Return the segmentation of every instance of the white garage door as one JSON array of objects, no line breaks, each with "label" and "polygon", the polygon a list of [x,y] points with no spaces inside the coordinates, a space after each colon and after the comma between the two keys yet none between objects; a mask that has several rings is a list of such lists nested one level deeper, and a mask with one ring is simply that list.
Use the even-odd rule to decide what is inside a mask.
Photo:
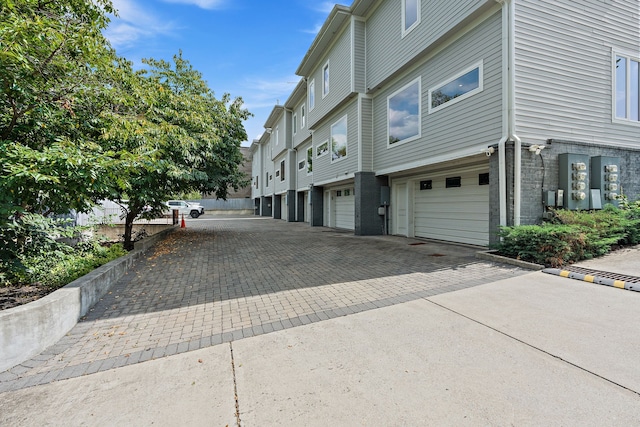
[{"label": "white garage door", "polygon": [[334,191],[332,195],[334,199],[335,215],[335,227],[352,230],[355,229],[355,200],[353,188],[344,188]]},{"label": "white garage door", "polygon": [[414,214],[415,236],[485,246],[489,244],[489,199],[488,168],[484,167],[460,172],[452,171],[442,175],[428,176],[415,183],[414,192]]}]

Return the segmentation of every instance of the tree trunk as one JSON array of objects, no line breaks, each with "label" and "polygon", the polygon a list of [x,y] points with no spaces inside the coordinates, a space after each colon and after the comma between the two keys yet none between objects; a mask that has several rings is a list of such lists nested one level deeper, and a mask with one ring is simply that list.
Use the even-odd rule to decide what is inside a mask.
[{"label": "tree trunk", "polygon": [[132,236],[133,222],[137,215],[133,211],[129,211],[126,216],[125,223],[124,236],[124,241],[123,245],[126,250],[130,251],[134,249],[134,243],[132,240]]}]

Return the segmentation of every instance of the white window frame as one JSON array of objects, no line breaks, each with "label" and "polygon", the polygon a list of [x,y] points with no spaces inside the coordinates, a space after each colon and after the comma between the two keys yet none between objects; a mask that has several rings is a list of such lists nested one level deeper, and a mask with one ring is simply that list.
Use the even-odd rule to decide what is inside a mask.
[{"label": "white window frame", "polygon": [[[330,150],[329,144],[329,140],[325,140],[316,147],[316,158],[319,158],[324,156],[328,154]],[[321,146],[326,145],[326,148],[324,152],[320,153],[319,150]]]},{"label": "white window frame", "polygon": [[[328,59],[327,62],[323,65],[322,70],[322,95],[323,99],[329,94],[330,90],[330,63]],[[326,74],[325,72],[326,69]]]},{"label": "white window frame", "polygon": [[275,172],[275,177],[278,178],[280,177],[280,169],[276,169]]},{"label": "white window frame", "polygon": [[294,114],[292,119],[293,135],[296,135],[297,133],[297,114]]},{"label": "white window frame", "polygon": [[[338,162],[348,158],[348,115],[344,115],[339,119],[332,124],[330,128],[329,150],[331,154],[331,163]],[[345,136],[347,139],[345,142],[345,155],[341,157],[334,159],[334,149],[332,140],[333,140],[333,128],[343,121],[345,122]]]},{"label": "white window frame", "polygon": [[406,6],[407,0],[401,0],[402,8],[402,38],[403,38],[419,25],[421,21],[421,0],[416,0],[416,7],[417,8],[416,15],[416,21],[412,25],[407,28],[406,23]]},{"label": "white window frame", "polygon": [[303,103],[301,106],[301,120],[300,129],[301,129],[305,128],[306,124],[306,115],[305,106]]},{"label": "white window frame", "polygon": [[[612,49],[612,122],[630,125],[640,126],[640,120],[637,121],[630,118],[631,110],[631,72],[630,74],[631,61],[640,63],[640,55],[625,51]],[[625,85],[626,113],[624,118],[618,117],[617,114],[617,83],[616,61],[617,57],[624,57],[626,60],[626,80]]]},{"label": "white window frame", "polygon": [[306,158],[301,160],[298,163],[298,171],[303,171],[301,170],[305,169],[306,163]]},{"label": "white window frame", "polygon": [[280,161],[280,168],[277,172],[279,173],[281,183],[282,182],[284,182],[286,178],[286,172],[285,174],[286,168],[286,163],[285,159],[284,159]]},{"label": "white window frame", "polygon": [[266,172],[265,183],[265,188],[269,188],[269,183],[270,181],[269,176],[270,176],[269,172]]},{"label": "white window frame", "polygon": [[315,79],[313,79],[309,82],[308,87],[308,96],[309,112],[312,111],[315,107]]},{"label": "white window frame", "polygon": [[[422,96],[421,75],[419,77],[413,80],[402,87],[387,97],[387,148],[394,147],[421,138],[422,128]],[[389,115],[390,109],[390,100],[397,95],[416,83],[418,83],[418,134],[404,139],[391,144],[389,140],[390,134],[390,119]]]},{"label": "white window frame", "polygon": [[275,138],[276,146],[279,145],[279,128],[280,127],[276,126],[275,131]]},{"label": "white window frame", "polygon": [[[428,92],[428,114],[434,113],[455,104],[462,101],[483,91],[483,60],[468,67],[451,77],[438,84],[431,87]],[[436,90],[452,82],[466,74],[476,69],[477,68],[479,69],[478,76],[478,87],[464,94],[454,98],[435,107],[432,107],[432,93]]]},{"label": "white window frame", "polygon": [[311,175],[313,172],[313,162],[312,164],[313,158],[313,146],[309,146],[306,151],[307,167],[307,175]]}]

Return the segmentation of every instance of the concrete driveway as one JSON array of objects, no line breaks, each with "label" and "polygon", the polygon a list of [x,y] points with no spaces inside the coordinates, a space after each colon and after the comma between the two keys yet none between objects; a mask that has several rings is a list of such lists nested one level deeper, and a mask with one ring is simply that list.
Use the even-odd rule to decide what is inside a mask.
[{"label": "concrete driveway", "polygon": [[259,218],[203,218],[187,222],[187,229],[177,231],[142,262],[60,343],[22,366],[0,374],[0,425],[451,425],[640,425],[640,372],[635,365],[640,333],[637,317],[640,294],[475,260],[473,248],[429,243],[396,237],[358,237],[328,229]]}]

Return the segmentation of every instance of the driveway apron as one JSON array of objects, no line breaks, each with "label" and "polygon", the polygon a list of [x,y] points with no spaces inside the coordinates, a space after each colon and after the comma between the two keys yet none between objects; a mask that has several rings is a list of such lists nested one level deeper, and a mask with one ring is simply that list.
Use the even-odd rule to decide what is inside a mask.
[{"label": "driveway apron", "polygon": [[176,230],[147,253],[62,340],[31,360],[0,374],[0,392],[81,376],[275,331],[432,296],[524,274],[528,271],[513,267],[477,260],[475,254],[477,248],[389,236],[355,236],[350,232],[259,217],[205,217],[187,221],[187,228]]}]

